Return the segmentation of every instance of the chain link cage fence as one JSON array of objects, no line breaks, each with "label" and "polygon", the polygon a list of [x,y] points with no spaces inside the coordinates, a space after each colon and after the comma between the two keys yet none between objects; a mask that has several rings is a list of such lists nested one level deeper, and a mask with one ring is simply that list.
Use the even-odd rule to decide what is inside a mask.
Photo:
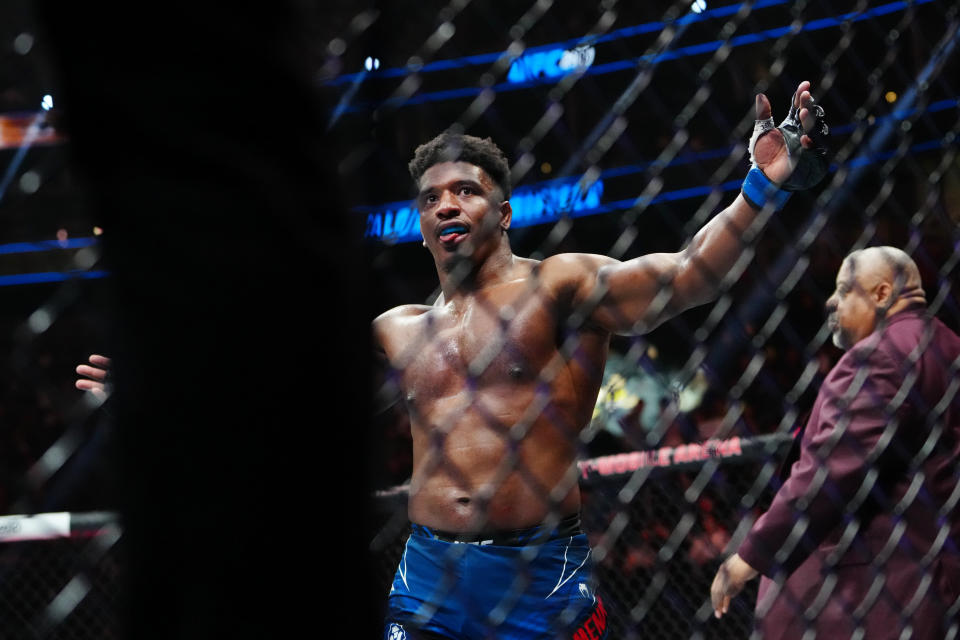
[{"label": "chain link cage fence", "polygon": [[[919,266],[930,312],[956,331],[960,326],[956,292],[960,182],[957,159],[959,4],[943,0],[907,2],[653,2],[539,0],[508,3],[442,0],[418,3],[329,3],[309,13],[318,88],[335,95],[335,107],[325,116],[352,213],[364,219],[372,284],[362,300],[373,316],[401,304],[437,301],[436,265],[421,245],[413,188],[406,166],[416,147],[446,129],[492,139],[506,152],[514,185],[511,245],[517,255],[539,259],[565,252],[597,253],[622,260],[680,248],[737,193],[749,165],[745,143],[754,124],[754,94],[766,93],[779,123],[797,83],[807,79],[830,124],[830,172],[816,188],[795,194],[782,211],[761,217],[758,230],[742,236],[742,261],[719,282],[719,297],[637,337],[613,337],[596,408],[582,433],[569,436],[581,459],[582,522],[593,549],[600,592],[608,596],[610,638],[742,638],[751,635],[757,583],[751,583],[722,620],[713,620],[708,587],[720,563],[772,499],[786,447],[807,417],[823,379],[843,354],[832,345],[823,307],[845,254],[869,245],[903,248]],[[110,277],[99,264],[99,226],[66,159],[70,141],[57,130],[56,81],[45,67],[43,38],[26,3],[5,3],[3,92],[0,96],[0,287],[3,297],[3,375],[0,381],[0,501],[4,514],[88,513],[115,508],[111,478],[102,461],[111,426],[102,406],[73,388],[73,367],[104,344],[103,301]],[[116,638],[123,533],[110,528],[100,535],[0,543],[0,638]],[[409,530],[406,486],[412,470],[411,427],[402,405],[376,414],[376,503],[382,524],[371,543],[385,600]]]},{"label": "chain link cage fence", "polygon": [[0,603],[4,627],[0,638],[123,638],[117,613],[120,608],[121,589],[120,532],[114,513],[88,512],[81,515],[59,513],[28,517],[4,516],[0,524],[4,542],[0,562],[3,574]]}]

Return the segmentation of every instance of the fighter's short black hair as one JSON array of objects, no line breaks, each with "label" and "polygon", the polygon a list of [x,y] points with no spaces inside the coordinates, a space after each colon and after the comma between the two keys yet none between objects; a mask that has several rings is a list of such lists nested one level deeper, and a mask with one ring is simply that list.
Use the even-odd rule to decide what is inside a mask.
[{"label": "fighter's short black hair", "polygon": [[484,170],[501,189],[506,200],[511,197],[510,170],[506,157],[499,147],[489,138],[482,139],[477,137],[463,134],[444,132],[429,141],[417,147],[413,158],[408,165],[409,172],[415,183],[419,183],[420,179],[427,169],[439,163],[461,161],[475,165]]}]

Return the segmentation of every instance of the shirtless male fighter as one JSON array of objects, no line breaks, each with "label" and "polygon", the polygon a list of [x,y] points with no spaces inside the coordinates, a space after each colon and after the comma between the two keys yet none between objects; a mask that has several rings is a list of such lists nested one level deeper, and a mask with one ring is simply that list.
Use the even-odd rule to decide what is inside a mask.
[{"label": "shirtless male fighter", "polygon": [[539,261],[513,255],[507,234],[511,219],[509,168],[501,151],[490,140],[445,133],[418,148],[409,168],[419,191],[416,198],[424,244],[434,259],[442,292],[435,305],[403,305],[381,314],[372,329],[411,421],[413,464],[407,511],[413,526],[388,599],[385,638],[605,638],[607,613],[592,584],[589,545],[579,526],[580,497],[576,464],[578,434],[590,420],[601,382],[611,334],[641,335],[687,309],[718,297],[718,283],[742,256],[742,235],[764,206],[777,210],[792,190],[807,188],[822,179],[826,166],[819,137],[826,133],[822,108],[814,104],[806,80],[795,91],[790,115],[778,128],[772,124],[770,104],[763,94],[756,98],[757,126],[750,145],[754,164],[737,199],[702,228],[683,251],[648,255],[623,262],[599,255],[558,254]]}]

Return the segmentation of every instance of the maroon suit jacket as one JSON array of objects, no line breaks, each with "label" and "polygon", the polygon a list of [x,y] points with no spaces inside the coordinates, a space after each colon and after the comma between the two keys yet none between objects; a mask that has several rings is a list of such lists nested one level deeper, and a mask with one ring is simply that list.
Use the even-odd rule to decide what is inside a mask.
[{"label": "maroon suit jacket", "polygon": [[960,616],[960,346],[960,338],[921,307],[894,314],[883,328],[860,341],[843,356],[823,382],[800,442],[800,454],[765,514],[756,521],[737,553],[763,575],[756,610],[757,629],[769,640],[801,638],[806,630],[816,630],[816,639],[850,638],[860,626],[869,640],[899,637],[908,624],[915,639],[943,640]]}]

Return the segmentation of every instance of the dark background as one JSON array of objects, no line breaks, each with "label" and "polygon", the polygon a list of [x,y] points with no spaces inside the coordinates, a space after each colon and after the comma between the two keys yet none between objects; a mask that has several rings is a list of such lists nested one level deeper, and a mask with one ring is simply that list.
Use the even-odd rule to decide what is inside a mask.
[{"label": "dark background", "polygon": [[[420,244],[364,243],[362,207],[411,197],[406,165],[416,146],[457,122],[473,135],[494,137],[513,164],[526,152],[534,159],[515,187],[557,177],[642,67],[585,76],[558,95],[556,82],[497,92],[490,106],[470,116],[471,97],[389,106],[404,78],[373,73],[360,84],[345,114],[330,120],[347,87],[336,78],[361,71],[368,55],[381,59],[381,70],[400,68],[416,55],[428,62],[504,51],[529,3],[290,3],[228,11],[177,3],[136,19],[123,7],[77,8],[61,3],[12,0],[0,9],[0,114],[36,114],[43,94],[54,94],[56,107],[46,118],[58,141],[33,146],[21,159],[16,148],[0,148],[0,166],[12,176],[0,202],[0,244],[88,237],[100,226],[99,260],[83,268],[108,269],[111,278],[0,287],[3,369],[0,379],[0,504],[6,513],[61,510],[122,509],[133,556],[134,610],[175,612],[141,635],[202,637],[212,629],[251,633],[277,622],[258,602],[275,597],[291,602],[294,623],[332,624],[332,617],[313,616],[315,589],[276,589],[290,574],[329,575],[363,622],[370,595],[364,562],[369,490],[402,482],[409,472],[403,420],[390,413],[370,423],[367,327],[371,317],[397,304],[427,301],[437,285],[432,262]],[[595,163],[601,170],[653,161],[679,130],[688,137],[676,157],[732,148],[747,139],[756,91],[768,94],[779,122],[797,82],[810,79],[833,128],[834,177],[793,199],[761,235],[752,264],[727,294],[732,305],[718,325],[708,321],[713,305],[693,310],[639,339],[615,339],[614,351],[655,346],[656,358],[643,364],[685,383],[681,370],[700,343],[710,351],[710,396],[694,423],[721,415],[733,400],[746,405],[740,435],[772,432],[787,414],[799,420],[816,390],[815,381],[794,387],[808,361],[824,372],[839,354],[821,334],[823,307],[842,257],[858,243],[904,246],[915,257],[940,318],[957,329],[955,250],[960,207],[955,149],[958,55],[920,92],[920,107],[951,99],[955,106],[915,117],[882,146],[905,151],[857,173],[848,164],[898,105],[883,99],[888,90],[904,96],[936,50],[953,3],[931,2],[840,27],[800,32],[779,49],[775,38],[733,48],[714,68],[712,51],[655,65],[648,85],[623,113],[628,127]],[[700,223],[697,197],[576,220],[568,233],[548,241],[554,225],[515,229],[510,240],[519,256],[574,251],[609,253],[627,228],[639,231],[620,258],[678,249]],[[527,48],[571,40],[590,32],[609,6],[616,16],[603,32],[663,20],[675,8],[669,3],[587,3],[559,0],[521,36]],[[859,3],[789,3],[690,25],[670,49],[714,41],[731,20],[735,36],[841,15]],[[84,409],[72,369],[94,351],[116,357],[117,390],[108,411]],[[668,191],[738,179],[749,166],[741,153],[721,171],[729,152],[714,159],[670,165],[657,174]],[[487,63],[419,74],[419,95],[505,82],[506,70]],[[767,291],[780,262],[800,247],[810,264],[781,296],[786,318],[757,344],[750,343],[774,306]],[[0,253],[0,275],[75,270],[78,250]],[[594,67],[637,57],[657,47],[660,31],[597,43]],[[42,482],[27,472],[66,433],[79,433],[80,452]],[[637,197],[654,175],[649,171],[605,180],[604,202]],[[554,101],[564,109],[557,122],[538,138],[529,134]],[[454,34],[435,50],[426,43],[447,17]],[[38,333],[26,328],[38,308],[51,314],[50,327]],[[700,89],[708,96],[687,122],[676,119]],[[597,440],[584,454],[606,453],[631,444]],[[942,148],[910,152],[911,144],[946,139]],[[13,44],[22,32],[35,36],[27,52]],[[946,175],[929,185],[928,178],[946,158]],[[28,171],[39,177],[39,189],[24,188]],[[567,175],[579,175],[590,163],[570,163]],[[341,56],[330,53],[334,37],[346,43]],[[762,366],[744,377],[749,361],[759,357]],[[238,607],[245,615],[223,622]],[[365,10],[377,16],[364,28]]]}]

